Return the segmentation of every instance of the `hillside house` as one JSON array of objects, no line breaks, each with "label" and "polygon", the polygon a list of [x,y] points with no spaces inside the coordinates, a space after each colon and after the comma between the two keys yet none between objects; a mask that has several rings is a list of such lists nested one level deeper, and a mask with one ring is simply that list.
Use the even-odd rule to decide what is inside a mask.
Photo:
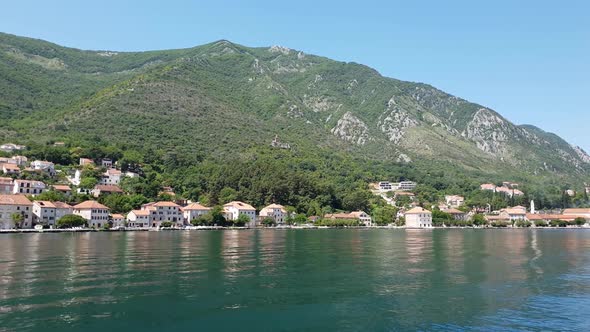
[{"label": "hillside house", "polygon": [[43,193],[46,189],[46,184],[40,181],[24,180],[15,180],[13,187],[13,194],[33,195],[34,196]]},{"label": "hillside house", "polygon": [[122,177],[122,172],[119,170],[113,168],[109,168],[105,173],[104,172],[99,182],[99,184],[106,185],[119,185]]},{"label": "hillside house", "polygon": [[12,143],[8,143],[0,145],[0,151],[3,151],[9,153],[26,149],[26,146],[14,144]]},{"label": "hillside house", "polygon": [[13,179],[11,178],[4,177],[0,177],[0,195],[5,195],[12,194],[14,186]]},{"label": "hillside house", "polygon": [[463,205],[465,201],[465,199],[463,196],[455,195],[446,195],[445,198],[446,205],[451,208],[457,208]]},{"label": "hillside house", "polygon": [[2,170],[3,174],[10,175],[18,175],[22,172],[21,171],[18,165],[14,164],[7,163],[3,164],[2,165]]},{"label": "hillside house", "polygon": [[39,171],[44,172],[50,175],[50,176],[54,176],[56,174],[55,170],[55,166],[54,163],[47,161],[36,160],[32,162],[31,163],[31,168],[35,171]]},{"label": "hillside house", "polygon": [[62,193],[67,196],[71,195],[72,191],[71,187],[67,185],[59,185],[55,184],[57,185],[52,185],[51,187],[54,191]]},{"label": "hillside house", "polygon": [[91,190],[91,194],[95,197],[97,198],[102,195],[117,194],[122,194],[123,190],[119,187],[115,185],[100,185],[100,184],[95,186],[93,190]]},{"label": "hillside house", "polygon": [[94,161],[92,159],[86,158],[80,158],[79,163],[80,166],[94,165]]}]

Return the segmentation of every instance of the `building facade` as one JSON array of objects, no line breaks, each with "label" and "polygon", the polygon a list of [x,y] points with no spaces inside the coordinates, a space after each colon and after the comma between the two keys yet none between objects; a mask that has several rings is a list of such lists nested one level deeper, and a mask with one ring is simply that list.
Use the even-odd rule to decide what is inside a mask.
[{"label": "building facade", "polygon": [[405,213],[405,217],[406,227],[413,228],[428,228],[432,227],[432,213],[429,211],[421,207],[415,207]]},{"label": "building facade", "polygon": [[78,215],[85,219],[89,227],[96,228],[100,228],[104,227],[108,224],[109,220],[109,208],[95,201],[86,201],[73,207],[73,214]]},{"label": "building facade", "polygon": [[[25,195],[0,195],[0,229],[12,229],[18,226],[21,228],[32,228],[32,223],[33,215],[32,210],[33,204]],[[15,215],[20,215],[20,225],[16,225],[15,220]]]}]

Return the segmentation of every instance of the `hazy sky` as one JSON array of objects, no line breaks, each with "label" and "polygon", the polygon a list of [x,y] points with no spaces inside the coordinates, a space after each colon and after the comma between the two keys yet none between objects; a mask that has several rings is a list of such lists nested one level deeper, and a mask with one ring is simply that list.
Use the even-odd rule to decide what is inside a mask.
[{"label": "hazy sky", "polygon": [[281,45],[343,61],[353,61],[371,66],[386,76],[428,83],[447,92],[494,109],[517,124],[531,124],[556,133],[590,152],[590,112],[587,99],[590,93],[590,1],[527,1],[523,0],[463,1],[333,1],[221,1],[146,0],[142,1],[103,0],[99,1],[19,1],[4,2],[0,14],[0,31],[47,40],[70,47],[126,51],[190,47],[222,39],[226,39],[249,46]]}]

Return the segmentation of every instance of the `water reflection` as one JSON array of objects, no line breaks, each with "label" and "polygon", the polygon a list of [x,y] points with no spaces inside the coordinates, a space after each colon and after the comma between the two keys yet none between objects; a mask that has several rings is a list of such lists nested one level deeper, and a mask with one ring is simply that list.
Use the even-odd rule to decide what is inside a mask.
[{"label": "water reflection", "polygon": [[590,232],[579,231],[537,230],[427,230],[302,230],[298,231],[278,230],[239,231],[238,230],[203,232],[158,232],[1,235],[0,244],[0,330],[85,328],[114,329],[130,326],[143,330],[180,329],[230,329],[275,330],[280,326],[295,330],[406,330],[493,329],[497,327],[509,329],[535,329],[541,320],[560,329],[590,322],[583,316],[570,314],[572,307],[583,309],[590,307]]}]

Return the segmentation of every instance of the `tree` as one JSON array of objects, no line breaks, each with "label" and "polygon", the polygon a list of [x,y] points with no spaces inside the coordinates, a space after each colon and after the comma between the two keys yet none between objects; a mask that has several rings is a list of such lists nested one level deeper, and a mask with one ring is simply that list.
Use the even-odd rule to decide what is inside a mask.
[{"label": "tree", "polygon": [[485,225],[487,224],[487,220],[485,219],[484,215],[480,214],[476,214],[472,216],[471,221],[474,224],[472,225],[480,226]]},{"label": "tree", "polygon": [[172,222],[168,221],[165,221],[163,222],[159,225],[163,228],[168,228],[172,227]]},{"label": "tree", "polygon": [[16,229],[22,228],[22,224],[24,220],[24,216],[20,213],[13,213],[12,215],[11,213],[11,218],[14,224]]},{"label": "tree", "polygon": [[60,218],[57,222],[57,227],[60,228],[64,228],[81,227],[86,226],[87,222],[86,219],[82,218],[81,216],[77,215],[69,214],[71,215],[66,215]]},{"label": "tree", "polygon": [[369,201],[373,195],[369,191],[365,190],[356,190],[349,193],[344,196],[342,200],[342,205],[344,209],[351,211],[361,210],[363,211],[368,210],[369,205]]},{"label": "tree", "polygon": [[267,227],[274,226],[275,224],[275,220],[273,218],[269,217],[265,217],[262,222],[263,225]]},{"label": "tree", "polygon": [[237,191],[234,189],[229,187],[225,187],[219,192],[218,199],[220,204],[224,204],[228,203],[237,199],[238,195]]},{"label": "tree", "polygon": [[211,209],[209,213],[211,214],[211,222],[213,225],[224,226],[226,225],[226,219],[223,214],[223,207],[219,206],[216,206]]},{"label": "tree", "polygon": [[438,209],[434,209],[432,212],[432,224],[435,226],[441,226],[444,224],[449,225],[450,223],[451,225],[454,220],[453,216],[451,214],[441,211]]},{"label": "tree", "polygon": [[577,217],[576,219],[575,217],[574,223],[575,225],[580,226],[584,225],[586,223],[586,219],[582,217]]},{"label": "tree", "polygon": [[308,222],[308,220],[305,214],[297,214],[293,219],[293,223],[296,224],[304,224]]},{"label": "tree", "polygon": [[394,222],[398,211],[395,207],[387,205],[388,206],[379,207],[373,210],[373,222],[378,225],[386,225],[390,224]]},{"label": "tree", "polygon": [[248,218],[248,216],[244,214],[240,214],[236,220],[234,220],[234,225],[239,227],[243,227],[244,226],[251,221],[249,216]]},{"label": "tree", "polygon": [[96,178],[90,177],[85,177],[81,179],[79,187],[83,189],[92,189],[97,185],[98,181]]}]

